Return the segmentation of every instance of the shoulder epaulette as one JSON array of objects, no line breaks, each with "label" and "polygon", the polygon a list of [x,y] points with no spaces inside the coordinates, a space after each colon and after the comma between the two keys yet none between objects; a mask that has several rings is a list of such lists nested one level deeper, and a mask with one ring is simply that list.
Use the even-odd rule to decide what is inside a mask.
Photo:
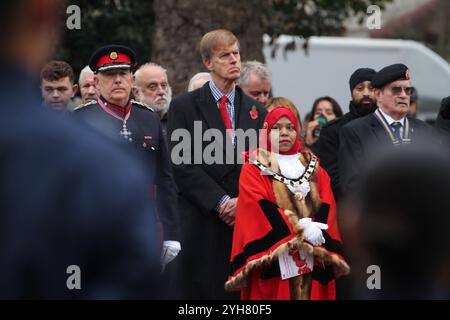
[{"label": "shoulder epaulette", "polygon": [[85,104],[82,104],[76,107],[73,111],[76,111],[83,108],[94,104],[98,102],[95,100],[93,100]]},{"label": "shoulder epaulette", "polygon": [[138,106],[139,107],[147,109],[153,112],[155,111],[152,108],[146,104],[139,102],[135,100],[131,100],[132,104],[134,104]]}]

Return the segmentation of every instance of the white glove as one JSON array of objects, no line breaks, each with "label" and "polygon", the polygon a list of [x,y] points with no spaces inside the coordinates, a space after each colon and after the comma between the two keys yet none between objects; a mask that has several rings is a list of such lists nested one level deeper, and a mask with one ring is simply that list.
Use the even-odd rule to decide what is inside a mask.
[{"label": "white glove", "polygon": [[174,260],[178,254],[181,250],[181,246],[180,242],[176,241],[164,241],[162,250],[160,260],[161,267],[163,272],[167,264]]},{"label": "white glove", "polygon": [[323,236],[322,231],[328,229],[328,225],[323,223],[313,222],[311,218],[303,218],[298,221],[300,225],[304,230],[304,238],[313,245],[315,246],[319,246],[326,242]]}]

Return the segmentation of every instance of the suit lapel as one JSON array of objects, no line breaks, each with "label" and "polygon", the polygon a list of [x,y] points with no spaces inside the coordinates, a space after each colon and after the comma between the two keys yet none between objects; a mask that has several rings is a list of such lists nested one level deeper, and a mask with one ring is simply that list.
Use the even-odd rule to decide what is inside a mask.
[{"label": "suit lapel", "polygon": [[387,132],[375,117],[373,114],[371,114],[369,115],[371,128],[373,133],[377,139],[381,142],[385,143],[386,141],[392,143]]},{"label": "suit lapel", "polygon": [[205,120],[208,127],[218,129],[224,134],[226,129],[217,106],[217,104],[211,92],[209,86],[208,82],[200,89],[200,94],[196,102],[197,103],[197,107],[200,112],[203,116]]},{"label": "suit lapel", "polygon": [[254,127],[252,121],[248,115],[249,110],[250,111],[248,102],[244,97],[240,88],[237,87],[236,90],[235,104],[236,116],[236,128],[240,128],[244,130]]},{"label": "suit lapel", "polygon": [[407,118],[409,122],[410,130],[411,138],[410,136],[411,142],[413,142],[414,136],[415,127],[416,123],[416,119],[408,117]]}]

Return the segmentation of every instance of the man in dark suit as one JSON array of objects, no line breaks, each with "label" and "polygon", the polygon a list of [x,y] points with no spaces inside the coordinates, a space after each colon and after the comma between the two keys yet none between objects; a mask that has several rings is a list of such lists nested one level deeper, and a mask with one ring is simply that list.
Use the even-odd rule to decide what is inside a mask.
[{"label": "man in dark suit", "polygon": [[332,121],[324,125],[321,132],[320,139],[318,140],[319,146],[318,156],[320,157],[321,165],[330,175],[332,187],[336,201],[340,200],[340,183],[338,165],[338,155],[340,142],[339,135],[342,127],[351,121],[366,115],[375,111],[376,107],[374,92],[371,82],[376,71],[369,68],[358,68],[351,76],[349,81],[352,100],[349,105],[349,112],[343,116]]},{"label": "man in dark suit", "polygon": [[[168,126],[175,178],[180,194],[180,206],[183,211],[181,224],[184,247],[179,259],[182,297],[190,299],[220,299],[239,298],[238,294],[225,293],[224,284],[227,278],[232,239],[232,227],[234,222],[238,192],[238,181],[242,163],[239,159],[239,146],[246,145],[243,149],[256,148],[256,142],[242,141],[239,129],[249,130],[257,137],[266,114],[264,107],[244,94],[234,83],[240,77],[241,65],[238,40],[229,30],[215,30],[204,35],[199,46],[204,64],[211,73],[212,80],[206,83],[203,87],[178,97],[173,100],[169,109]],[[179,153],[179,134],[189,133],[180,144],[187,140],[186,148]],[[220,161],[212,162],[206,158],[208,152]],[[216,136],[211,143],[207,138],[202,139],[204,134]]]},{"label": "man in dark suit", "polygon": [[150,184],[147,189],[156,201],[159,215],[162,223],[164,240],[161,261],[163,270],[168,262],[174,259],[181,249],[178,230],[178,212],[176,206],[176,191],[166,143],[163,133],[159,115],[146,105],[130,99],[133,82],[132,72],[136,60],[134,51],[127,47],[119,45],[107,45],[95,51],[90,60],[89,65],[94,74],[94,82],[99,91],[100,97],[96,100],[81,106],[75,110],[74,116],[85,121],[101,132],[114,140],[119,140],[131,146],[130,152],[135,152],[148,166]]},{"label": "man in dark suit", "polygon": [[372,85],[375,89],[375,96],[377,101],[378,109],[366,116],[352,121],[342,128],[340,136],[341,143],[339,149],[339,169],[341,180],[341,185],[344,196],[353,191],[364,166],[387,147],[397,146],[425,141],[431,136],[431,127],[419,120],[407,117],[410,102],[411,86],[409,69],[404,64],[393,64],[382,69],[372,78]]},{"label": "man in dark suit", "polygon": [[0,28],[6,32],[0,39],[0,106],[2,110],[0,123],[0,299],[128,299],[157,297],[158,290],[160,242],[157,235],[154,206],[149,200],[141,164],[109,141],[100,137],[89,128],[64,115],[42,107],[37,74],[54,46],[52,34],[59,24],[58,1],[30,0],[0,2]]}]

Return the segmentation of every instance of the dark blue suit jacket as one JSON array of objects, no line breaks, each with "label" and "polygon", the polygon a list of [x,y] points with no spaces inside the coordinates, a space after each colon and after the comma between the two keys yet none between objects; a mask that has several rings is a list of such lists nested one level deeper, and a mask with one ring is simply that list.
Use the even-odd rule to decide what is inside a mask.
[{"label": "dark blue suit jacket", "polygon": [[[107,139],[103,139],[69,117],[42,108],[38,93],[38,83],[31,80],[26,73],[17,68],[0,66],[0,101],[2,115],[0,119],[0,299],[33,298],[42,299],[91,298],[153,298],[157,293],[160,244],[156,231],[154,206],[149,200],[141,165],[114,145]],[[66,272],[69,265],[78,265],[81,270],[81,290],[69,290],[65,284],[69,276]]]}]

